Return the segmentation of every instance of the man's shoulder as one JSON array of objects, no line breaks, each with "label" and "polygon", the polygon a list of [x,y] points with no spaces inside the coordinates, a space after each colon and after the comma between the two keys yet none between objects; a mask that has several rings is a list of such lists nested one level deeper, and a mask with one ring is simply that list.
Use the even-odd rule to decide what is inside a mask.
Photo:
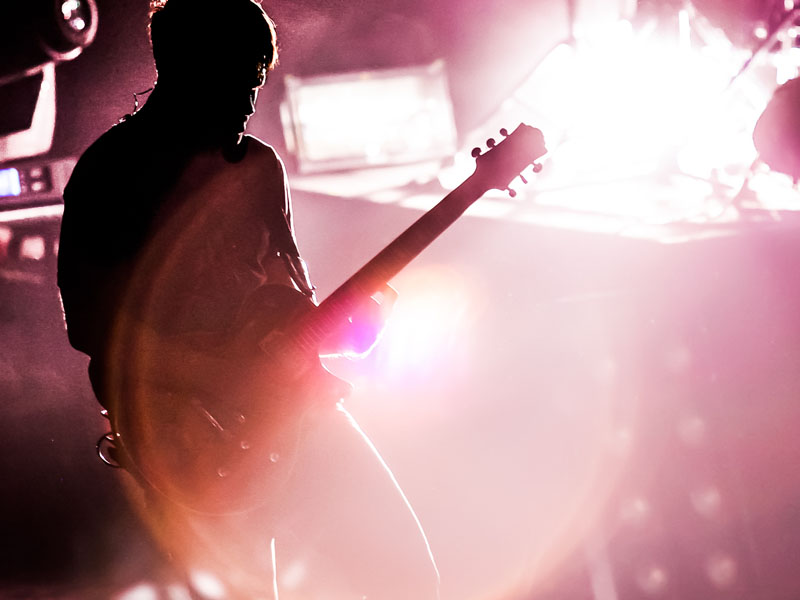
[{"label": "man's shoulder", "polygon": [[274,169],[283,169],[283,163],[279,155],[273,147],[259,138],[248,134],[244,136],[247,144],[247,157],[259,163],[263,166],[270,167]]},{"label": "man's shoulder", "polygon": [[131,122],[125,120],[114,125],[106,131],[96,140],[91,144],[83,154],[79,162],[111,162],[114,156],[121,152],[124,152],[132,148],[132,143],[136,137],[136,129]]},{"label": "man's shoulder", "polygon": [[76,188],[82,188],[95,182],[107,180],[115,175],[115,166],[124,160],[124,154],[132,151],[134,145],[131,141],[133,136],[128,123],[122,122],[113,126],[105,132],[86,149],[79,159],[73,171],[65,191],[66,196]]}]

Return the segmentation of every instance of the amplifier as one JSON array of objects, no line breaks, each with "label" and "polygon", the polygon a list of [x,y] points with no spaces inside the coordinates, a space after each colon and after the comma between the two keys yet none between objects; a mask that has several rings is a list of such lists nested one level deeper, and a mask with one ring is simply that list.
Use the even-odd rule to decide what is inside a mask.
[{"label": "amplifier", "polygon": [[0,211],[23,206],[32,206],[61,201],[64,188],[77,161],[72,157],[50,161],[28,162],[10,165],[0,165]]}]

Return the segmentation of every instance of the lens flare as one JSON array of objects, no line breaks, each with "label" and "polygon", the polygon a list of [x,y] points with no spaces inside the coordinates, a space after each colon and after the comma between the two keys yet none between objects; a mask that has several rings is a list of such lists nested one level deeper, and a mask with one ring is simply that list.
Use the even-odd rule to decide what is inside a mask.
[{"label": "lens flare", "polygon": [[383,376],[393,379],[401,378],[408,383],[428,381],[440,369],[466,354],[468,343],[468,328],[475,311],[478,293],[464,275],[442,265],[410,270],[398,278],[398,288],[400,295],[384,334],[384,341],[378,346],[376,359],[377,367]]}]

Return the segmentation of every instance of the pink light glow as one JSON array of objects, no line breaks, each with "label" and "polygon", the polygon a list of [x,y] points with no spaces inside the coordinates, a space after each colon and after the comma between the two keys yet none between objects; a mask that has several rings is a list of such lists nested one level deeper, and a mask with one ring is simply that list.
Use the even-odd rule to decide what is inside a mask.
[{"label": "pink light glow", "polygon": [[[758,107],[752,107],[750,123],[740,118],[730,121],[732,109],[721,97],[737,63],[729,57],[735,53],[729,45],[699,48],[683,47],[675,42],[638,34],[623,20],[602,38],[556,47],[516,94],[531,102],[553,125],[548,137],[563,161],[568,161],[586,177],[604,180],[648,174],[657,169],[666,155],[671,155],[695,138],[715,145],[714,160],[721,161],[729,157],[746,162],[749,156],[742,156],[741,142],[731,146],[731,136],[753,124],[758,115]],[[770,91],[764,90],[765,100]]]},{"label": "pink light glow", "polygon": [[434,266],[410,270],[398,278],[403,290],[384,333],[385,342],[378,346],[376,368],[389,378],[399,378],[422,382],[430,378],[446,363],[452,363],[453,355],[464,354],[468,326],[480,297],[479,293],[463,274],[444,266]]},{"label": "pink light glow", "polygon": [[535,122],[545,133],[550,151],[547,166],[532,188],[538,205],[569,210],[567,222],[558,226],[595,229],[582,221],[595,215],[614,216],[619,220],[612,232],[639,224],[656,225],[688,220],[707,221],[720,218],[725,195],[713,180],[736,191],[756,156],[751,137],[754,124],[773,92],[768,78],[747,73],[729,85],[748,54],[734,47],[720,31],[707,32],[687,13],[682,13],[680,36],[665,37],[622,21],[568,44],[562,44],[552,49],[504,104],[497,118]]}]

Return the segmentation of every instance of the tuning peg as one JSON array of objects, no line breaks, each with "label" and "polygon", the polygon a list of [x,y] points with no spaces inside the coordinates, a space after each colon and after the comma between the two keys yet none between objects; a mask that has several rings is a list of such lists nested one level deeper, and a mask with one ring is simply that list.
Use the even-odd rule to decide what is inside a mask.
[{"label": "tuning peg", "polygon": [[486,142],[487,147],[490,148],[490,149],[495,147],[496,143],[494,139],[493,138],[489,138]]},{"label": "tuning peg", "polygon": [[508,137],[508,132],[506,128],[501,128],[500,130],[500,134],[504,136],[504,137]]},{"label": "tuning peg", "polygon": [[471,154],[472,157],[475,158],[479,157],[481,154],[481,149],[478,147],[476,147],[472,149]]},{"label": "tuning peg", "polygon": [[534,173],[538,173],[541,172],[543,167],[541,163],[534,163],[533,165],[533,169]]},{"label": "tuning peg", "polygon": [[507,191],[510,197],[512,198],[516,197],[517,193],[516,191],[510,188],[507,188]]},{"label": "tuning peg", "polygon": [[528,182],[526,178],[521,174],[519,176],[523,184],[527,184]]}]

